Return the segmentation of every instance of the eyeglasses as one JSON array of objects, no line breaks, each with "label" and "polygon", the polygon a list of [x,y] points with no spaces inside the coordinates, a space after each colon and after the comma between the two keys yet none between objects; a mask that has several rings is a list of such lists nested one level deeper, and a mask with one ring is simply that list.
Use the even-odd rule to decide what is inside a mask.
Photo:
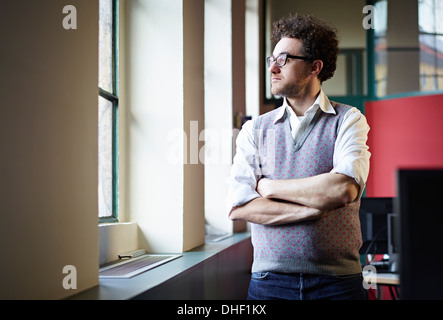
[{"label": "eyeglasses", "polygon": [[287,62],[287,58],[299,59],[301,60],[308,61],[312,60],[306,57],[290,55],[286,53],[282,53],[275,58],[272,56],[271,56],[266,59],[268,68],[271,66],[274,61],[275,61],[278,67],[283,67]]}]

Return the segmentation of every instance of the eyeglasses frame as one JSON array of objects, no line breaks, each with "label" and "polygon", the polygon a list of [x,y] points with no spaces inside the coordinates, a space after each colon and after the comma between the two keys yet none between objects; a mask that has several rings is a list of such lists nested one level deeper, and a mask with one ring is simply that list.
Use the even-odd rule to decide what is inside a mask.
[{"label": "eyeglasses frame", "polygon": [[[291,55],[287,53],[281,53],[276,57],[270,56],[266,58],[268,68],[271,67],[272,63],[275,61],[278,67],[282,67],[286,65],[287,61],[287,58],[297,59],[307,61],[312,61],[312,59],[305,57],[301,56]],[[286,57],[283,64],[281,65],[280,66],[277,62],[277,58],[283,55],[286,55]],[[271,60],[272,58],[272,62]]]}]

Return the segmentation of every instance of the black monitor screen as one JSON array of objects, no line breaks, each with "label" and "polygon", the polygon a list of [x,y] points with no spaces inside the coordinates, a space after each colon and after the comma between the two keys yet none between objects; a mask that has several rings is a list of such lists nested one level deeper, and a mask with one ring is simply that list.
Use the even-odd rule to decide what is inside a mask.
[{"label": "black monitor screen", "polygon": [[443,253],[441,244],[443,232],[443,170],[398,170],[397,197],[395,204],[395,211],[399,213],[400,221],[400,295],[401,299],[443,299]]},{"label": "black monitor screen", "polygon": [[393,213],[393,198],[377,198],[365,197],[361,199],[360,212],[359,211],[363,243],[359,253],[363,255],[372,254],[388,254],[389,251],[388,246],[388,215]]}]

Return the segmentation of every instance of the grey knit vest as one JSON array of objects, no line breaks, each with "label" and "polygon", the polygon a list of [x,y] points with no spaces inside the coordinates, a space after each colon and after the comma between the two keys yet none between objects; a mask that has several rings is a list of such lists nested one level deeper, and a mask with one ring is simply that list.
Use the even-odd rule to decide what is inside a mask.
[{"label": "grey knit vest", "polygon": [[[359,214],[360,202],[354,202],[336,210],[323,219],[279,226],[268,226],[252,224],[251,229],[251,234],[254,252],[253,272],[305,273],[323,275],[342,275],[355,274],[361,272],[361,267],[359,257],[359,250],[362,244]],[[338,131],[344,116],[351,107],[330,102],[337,114],[330,114],[322,112],[320,107],[316,113],[307,114],[302,124],[307,126],[300,128],[294,140],[292,136],[287,112],[275,125],[274,121],[279,109],[270,112],[257,118],[254,129],[256,143],[258,147],[261,166],[263,176],[272,179],[290,179],[303,178],[329,172],[333,169],[333,154]]]}]

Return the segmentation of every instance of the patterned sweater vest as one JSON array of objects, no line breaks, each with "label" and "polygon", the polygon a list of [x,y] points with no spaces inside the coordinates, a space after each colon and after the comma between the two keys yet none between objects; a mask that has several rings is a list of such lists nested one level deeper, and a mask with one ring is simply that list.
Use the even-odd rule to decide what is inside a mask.
[{"label": "patterned sweater vest", "polygon": [[[362,240],[359,217],[360,202],[354,202],[336,210],[323,219],[279,226],[268,226],[252,224],[251,229],[251,235],[254,251],[253,272],[305,273],[323,275],[342,275],[355,274],[361,272],[361,267],[359,257],[359,250],[362,244]],[[306,129],[301,128],[294,140],[292,136],[287,112],[275,125],[274,122],[278,109],[261,116],[256,121],[254,130],[256,143],[258,147],[262,176],[272,179],[290,179],[303,178],[329,172],[333,169],[333,154],[338,131],[344,116],[350,107],[331,102],[337,114],[324,113],[320,109],[315,113],[307,114],[304,123],[308,125]]]}]

